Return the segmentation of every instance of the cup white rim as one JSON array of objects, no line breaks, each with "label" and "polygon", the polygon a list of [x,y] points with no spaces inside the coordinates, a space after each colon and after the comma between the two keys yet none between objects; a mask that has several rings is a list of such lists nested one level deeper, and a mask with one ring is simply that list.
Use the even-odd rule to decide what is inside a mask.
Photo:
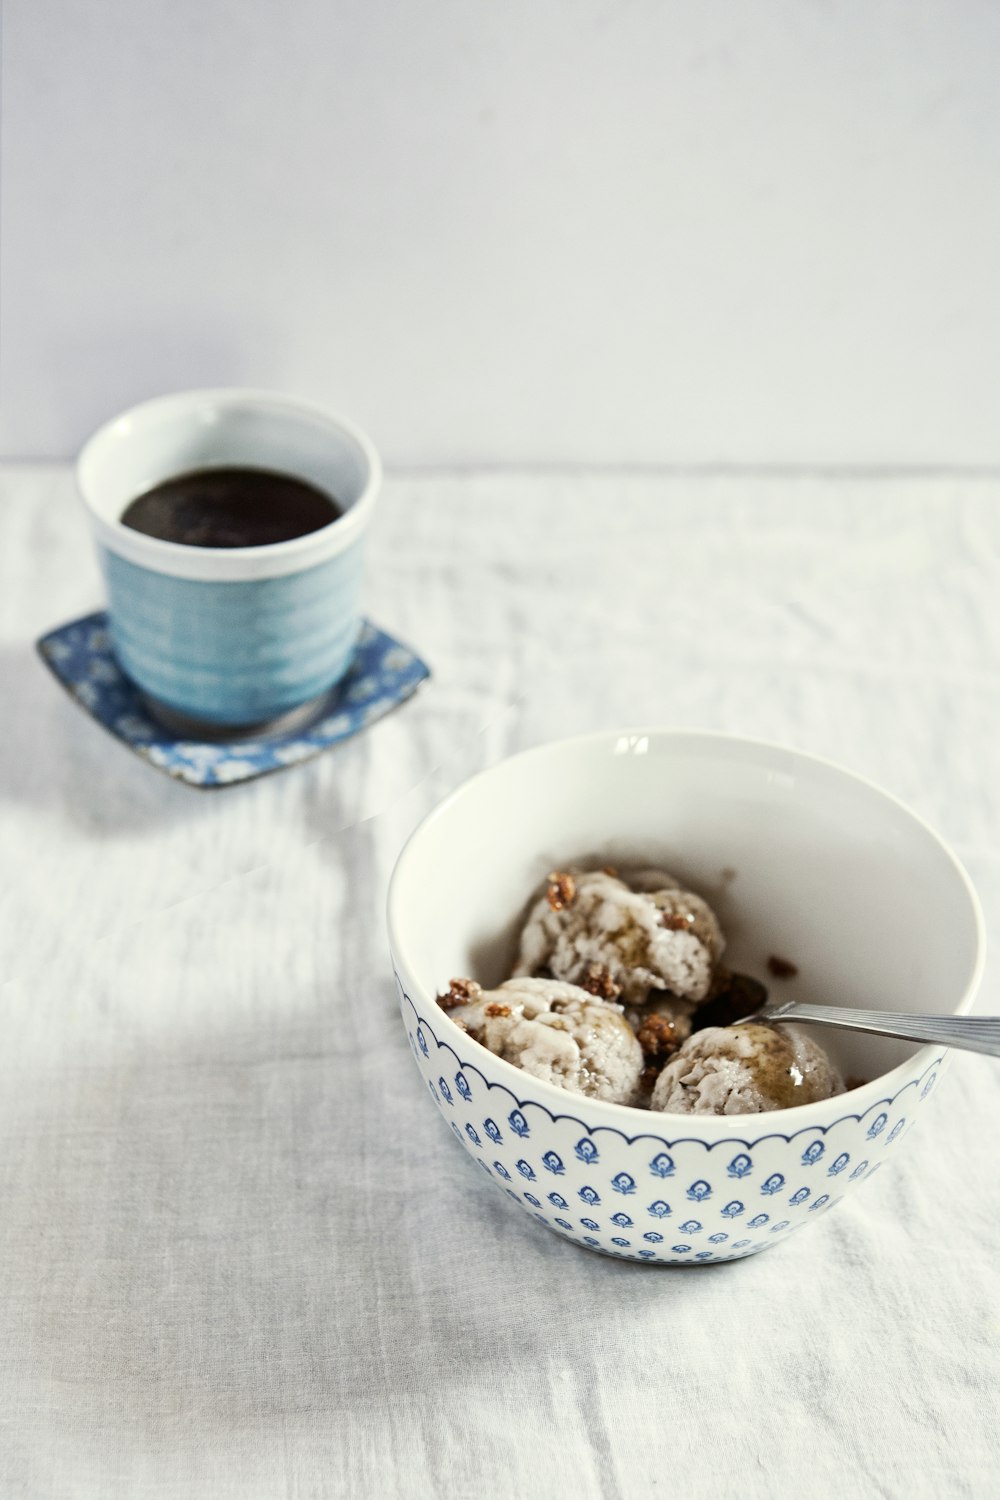
[{"label": "cup white rim", "polygon": [[[234,582],[283,576],[315,566],[344,552],[359,538],[369,522],[381,482],[382,468],[378,452],[369,436],[351,419],[318,403],[255,387],[221,387],[179,391],[151,398],[122,411],[101,425],[83,445],[76,462],[77,488],[99,542],[116,555],[139,566],[177,578],[217,582]],[[219,407],[263,405],[318,419],[347,437],[359,451],[368,470],[362,492],[338,518],[318,530],[290,540],[253,547],[223,548],[193,547],[149,536],[101,513],[95,501],[94,470],[105,448],[120,438],[123,425],[199,404],[213,404]]]},{"label": "cup white rim", "polygon": [[[512,1094],[530,1104],[533,1097],[551,1107],[551,1114],[574,1116],[576,1109],[587,1111],[596,1127],[610,1127],[631,1137],[660,1135],[685,1123],[689,1131],[719,1140],[794,1134],[811,1126],[825,1129],[823,1116],[838,1102],[851,1102],[846,1114],[862,1117],[877,1103],[892,1098],[929,1068],[944,1049],[938,1044],[923,1045],[902,1063],[846,1094],[781,1110],[723,1116],[652,1111],[574,1094],[533,1076],[476,1044],[476,1053],[486,1052],[490,1066]],[[978,894],[964,866],[943,838],[907,804],[870,779],[820,755],[768,740],[711,729],[640,726],[602,730],[545,742],[511,756],[463,781],[435,806],[410,833],[396,861],[388,889],[386,914],[391,953],[420,989],[419,999],[433,1011],[438,1042],[444,1041],[457,1056],[459,1047],[468,1048],[469,1036],[442,1010],[420,981],[399,938],[399,878],[418,836],[472,785],[511,761],[540,757],[556,748],[647,736],[732,743],[784,754],[822,767],[867,788],[902,811],[921,828],[940,849],[956,871],[968,897],[975,927],[976,953],[971,974],[951,1015],[967,1015],[972,1008],[985,966],[985,922]]]}]

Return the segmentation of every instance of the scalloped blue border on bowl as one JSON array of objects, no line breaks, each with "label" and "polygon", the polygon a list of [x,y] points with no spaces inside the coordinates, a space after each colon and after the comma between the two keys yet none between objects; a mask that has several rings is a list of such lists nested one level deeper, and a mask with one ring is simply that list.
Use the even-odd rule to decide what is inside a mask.
[{"label": "scalloped blue border on bowl", "polygon": [[734,1144],[743,1146],[750,1150],[769,1140],[777,1139],[790,1144],[803,1134],[826,1135],[845,1122],[852,1121],[860,1124],[867,1115],[883,1106],[892,1106],[912,1089],[921,1089],[932,1075],[943,1065],[944,1057],[939,1055],[917,1079],[911,1079],[897,1094],[874,1101],[862,1114],[844,1114],[828,1125],[814,1124],[804,1126],[790,1135],[775,1131],[751,1138],[728,1136],[718,1142],[710,1143],[697,1136],[678,1136],[671,1139],[643,1131],[632,1136],[612,1126],[593,1126],[571,1112],[555,1115],[535,1099],[519,1099],[507,1086],[488,1079],[475,1064],[463,1061],[449,1043],[441,1041],[428,1021],[421,1016],[394,967],[394,975],[400,994],[412,1010],[417,1026],[426,1028],[439,1048],[448,1051],[454,1059],[460,1070],[475,1073],[489,1091],[498,1090],[506,1095],[520,1111],[527,1107],[541,1111],[554,1123],[569,1120],[591,1135],[606,1134],[617,1136],[629,1145],[644,1139],[669,1148],[688,1143],[703,1146],[710,1153],[719,1148],[731,1149]]},{"label": "scalloped blue border on bowl", "polygon": [[197,789],[215,789],[252,780],[312,759],[356,734],[409,699],[431,674],[425,662],[410,648],[370,622],[363,623],[354,660],[345,678],[334,688],[310,724],[287,734],[253,739],[199,741],[178,739],[151,717],[139,693],[115,660],[107,628],[107,612],[99,611],[50,631],[35,644],[43,661],[78,705],[123,745],[160,772]]}]

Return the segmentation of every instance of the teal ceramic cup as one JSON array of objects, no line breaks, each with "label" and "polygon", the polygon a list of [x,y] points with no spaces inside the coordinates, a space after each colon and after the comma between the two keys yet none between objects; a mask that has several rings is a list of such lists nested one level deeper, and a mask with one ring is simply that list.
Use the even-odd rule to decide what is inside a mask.
[{"label": "teal ceramic cup", "polygon": [[[380,484],[381,465],[373,444],[353,423],[310,404],[264,392],[228,389],[184,392],[147,401],[107,423],[85,445],[77,463],[77,481],[94,533],[108,592],[111,639],[118,661],[164,723],[179,730],[251,731],[291,725],[308,716],[349,668],[359,632],[364,537]],[[174,475],[214,467],[244,466],[282,472],[305,480],[334,497],[344,512],[327,526],[291,540],[256,547],[204,548],[164,541],[121,525],[120,518],[130,500]]]}]

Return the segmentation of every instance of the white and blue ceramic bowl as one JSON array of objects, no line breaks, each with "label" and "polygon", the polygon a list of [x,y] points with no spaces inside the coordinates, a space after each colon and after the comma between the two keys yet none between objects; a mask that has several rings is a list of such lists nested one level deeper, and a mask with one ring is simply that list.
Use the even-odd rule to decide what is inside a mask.
[{"label": "white and blue ceramic bowl", "polygon": [[[78,484],[94,530],[108,590],[112,643],[120,664],[168,723],[226,728],[257,727],[309,708],[346,673],[361,626],[362,543],[380,482],[380,460],[369,438],[351,423],[312,405],[264,392],[230,389],[185,392],[148,401],[103,426],[84,446],[77,467]],[[305,479],[336,498],[345,513],[325,528],[292,540],[260,547],[215,549],[169,543],[122,526],[119,518],[131,499],[172,475],[200,468],[237,465],[277,470]]]},{"label": "white and blue ceramic bowl", "polygon": [[781,996],[910,1012],[969,1012],[981,973],[985,941],[976,894],[957,860],[921,819],[873,785],[820,759],[765,743],[706,733],[643,730],[606,733],[550,744],[509,760],[463,785],[420,824],[399,858],[389,893],[388,926],[403,1021],[425,1087],[455,1137],[510,1200],[547,1227],[584,1247],[638,1261],[689,1264],[734,1259],[783,1243],[895,1160],[930,1101],[949,1055],[941,1049],[824,1030],[821,1038],[845,1074],[869,1080],[842,1096],[780,1112],[722,1117],[655,1113],[591,1100],[537,1080],[478,1046],[434,1002],[451,977],[470,975],[491,986],[508,975],[527,897],[551,869],[577,863],[663,865],[712,902],[728,937],[727,964],[768,980],[766,958],[775,953],[798,964],[798,977],[780,984]]}]

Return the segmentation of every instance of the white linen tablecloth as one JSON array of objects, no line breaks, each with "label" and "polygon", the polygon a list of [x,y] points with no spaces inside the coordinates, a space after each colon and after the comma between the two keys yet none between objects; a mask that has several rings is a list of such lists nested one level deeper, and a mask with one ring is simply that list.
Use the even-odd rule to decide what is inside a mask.
[{"label": "white linen tablecloth", "polygon": [[[836,759],[900,794],[951,841],[978,885],[996,946],[1000,892],[1000,479],[446,474],[390,478],[371,544],[368,613],[427,655],[436,677],[416,701],[339,752],[257,784],[204,795],[170,783],[117,746],[69,702],[31,653],[33,637],[99,602],[100,584],[64,467],[0,469],[0,647],[6,709],[0,731],[0,962],[5,1040],[0,1056],[0,1496],[102,1497],[597,1497],[994,1496],[1000,1489],[997,1127],[1000,1067],[961,1055],[899,1164],[787,1247],[738,1264],[677,1270],[637,1267],[586,1254],[533,1225],[486,1182],[424,1099],[396,1012],[382,919],[385,886],[402,838],[425,809],[470,771],[536,741],[596,726],[655,723],[726,728],[783,741]],[[990,963],[979,1009],[999,1011],[996,959]]]}]

